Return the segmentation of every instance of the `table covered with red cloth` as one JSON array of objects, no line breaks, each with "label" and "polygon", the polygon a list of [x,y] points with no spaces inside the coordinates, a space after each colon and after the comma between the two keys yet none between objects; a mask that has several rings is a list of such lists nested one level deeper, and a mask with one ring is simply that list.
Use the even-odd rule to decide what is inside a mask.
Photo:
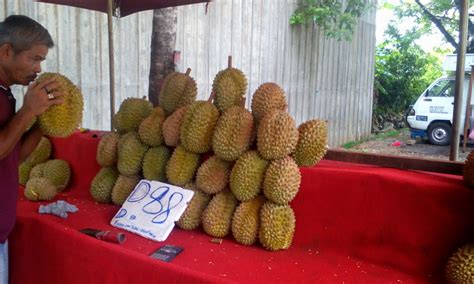
[{"label": "table covered with red cloth", "polygon": [[[441,283],[443,279],[443,268],[448,257],[457,247],[472,239],[474,224],[474,193],[464,186],[461,177],[323,160],[315,167],[301,169],[302,181],[300,192],[291,204],[296,214],[296,231],[291,249],[275,252],[267,251],[258,245],[246,246],[237,243],[228,235],[220,245],[209,241],[213,239],[201,230],[187,231],[175,228],[165,243],[155,242],[124,231],[127,236],[126,242],[120,245],[104,242],[80,233],[79,229],[88,228],[117,230],[108,224],[120,206],[95,203],[89,193],[90,182],[99,169],[95,159],[99,132],[76,133],[67,139],[53,139],[54,157],[67,160],[71,166],[73,174],[70,188],[58,195],[55,200],[63,199],[79,207],[78,213],[70,213],[66,220],[55,216],[38,214],[39,203],[26,200],[20,192],[17,223],[9,238],[11,283],[226,283]],[[185,249],[170,264],[154,259],[148,255],[165,244],[172,244]]]}]

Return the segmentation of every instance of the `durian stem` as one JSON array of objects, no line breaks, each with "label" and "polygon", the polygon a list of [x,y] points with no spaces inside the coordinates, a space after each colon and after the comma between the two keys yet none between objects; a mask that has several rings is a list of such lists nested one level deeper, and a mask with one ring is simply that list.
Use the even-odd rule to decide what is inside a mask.
[{"label": "durian stem", "polygon": [[215,96],[215,92],[213,91],[212,91],[208,99],[208,102],[212,102]]},{"label": "durian stem", "polygon": [[191,72],[191,68],[187,68],[185,75],[188,76],[189,76]]},{"label": "durian stem", "polygon": [[241,106],[245,108],[246,101],[246,97],[242,97],[241,102]]},{"label": "durian stem", "polygon": [[229,69],[232,68],[232,57],[230,54],[228,57],[228,67]]}]

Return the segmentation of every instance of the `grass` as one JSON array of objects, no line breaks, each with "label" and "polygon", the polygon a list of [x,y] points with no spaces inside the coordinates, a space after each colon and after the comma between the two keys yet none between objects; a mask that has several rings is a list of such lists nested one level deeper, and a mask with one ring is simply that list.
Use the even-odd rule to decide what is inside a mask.
[{"label": "grass", "polygon": [[351,141],[344,144],[341,146],[345,149],[351,149],[365,142],[373,140],[379,140],[386,139],[386,138],[398,136],[400,134],[401,130],[393,130],[395,129],[386,132],[373,135],[372,135],[367,139],[365,139],[357,141]]}]

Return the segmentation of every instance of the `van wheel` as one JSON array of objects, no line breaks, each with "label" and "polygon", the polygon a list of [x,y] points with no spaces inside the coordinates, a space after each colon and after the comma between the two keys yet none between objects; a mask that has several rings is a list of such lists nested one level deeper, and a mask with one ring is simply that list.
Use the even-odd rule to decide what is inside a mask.
[{"label": "van wheel", "polygon": [[447,145],[450,143],[451,137],[451,127],[449,124],[442,122],[437,122],[432,124],[431,124],[429,128],[428,129],[428,138],[430,143],[436,145]]}]

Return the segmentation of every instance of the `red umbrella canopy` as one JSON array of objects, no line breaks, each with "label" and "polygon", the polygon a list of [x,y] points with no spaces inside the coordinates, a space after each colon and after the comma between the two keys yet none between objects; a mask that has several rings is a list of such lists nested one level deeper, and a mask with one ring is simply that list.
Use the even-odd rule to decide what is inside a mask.
[{"label": "red umbrella canopy", "polygon": [[[119,17],[124,17],[131,14],[141,11],[171,7],[183,5],[193,4],[205,2],[209,2],[212,0],[112,0],[113,6],[114,16]],[[39,2],[55,4],[71,6],[93,10],[102,12],[107,13],[107,4],[108,0],[35,0]]]}]

